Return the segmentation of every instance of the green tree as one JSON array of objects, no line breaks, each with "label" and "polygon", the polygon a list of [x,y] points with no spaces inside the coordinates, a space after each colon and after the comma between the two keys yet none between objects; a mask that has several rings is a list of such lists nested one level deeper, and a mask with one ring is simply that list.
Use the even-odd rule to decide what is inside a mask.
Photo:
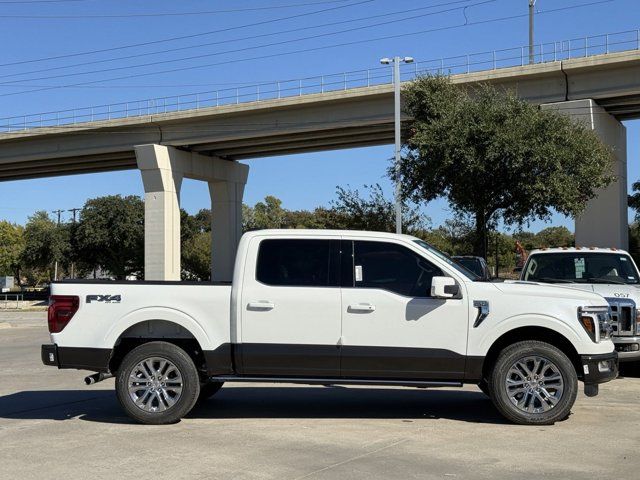
[{"label": "green tree", "polygon": [[[405,146],[405,154],[400,166],[400,178],[404,194],[416,202],[433,200],[440,197],[446,198],[455,212],[472,217],[474,226],[474,252],[478,255],[485,255],[488,231],[495,228],[500,219],[507,226],[518,226],[534,219],[548,219],[554,210],[568,216],[575,216],[583,211],[587,201],[595,196],[598,189],[605,187],[615,180],[611,173],[612,152],[584,125],[553,111],[543,110],[516,97],[487,85],[471,90],[453,84],[446,77],[421,77],[404,89],[405,111],[413,118]],[[396,177],[392,167],[389,175]]]},{"label": "green tree", "polygon": [[574,246],[574,235],[565,226],[560,226],[558,227],[548,227],[542,230],[535,235],[536,247],[555,247]]},{"label": "green tree", "polygon": [[248,231],[264,229],[271,229],[286,228],[286,211],[282,206],[282,201],[274,196],[266,196],[263,202],[258,202],[252,208],[243,204],[243,227],[244,231]]},{"label": "green tree", "polygon": [[58,262],[60,271],[68,263],[70,250],[69,231],[65,226],[56,224],[45,211],[38,211],[28,219],[24,229],[24,247],[21,257],[21,262],[24,266],[34,269],[34,276],[38,281],[44,279],[53,280],[55,262]]},{"label": "green tree", "polygon": [[635,216],[636,224],[640,219],[640,181],[632,183],[632,194],[628,196],[628,206],[635,211]]},{"label": "green tree", "polygon": [[211,267],[210,263],[211,255],[211,232],[198,232],[182,243],[181,249],[182,265],[182,279],[187,280],[206,281],[210,279],[211,273]]},{"label": "green tree", "polygon": [[75,234],[77,247],[77,256],[84,263],[100,268],[108,272],[118,279],[124,279],[130,275],[142,276],[144,268],[144,203],[138,196],[125,196],[116,195],[96,198],[88,200],[81,211]]},{"label": "green tree", "polygon": [[472,253],[473,249],[472,241],[473,239],[473,226],[463,217],[457,214],[453,219],[448,219],[440,226],[425,233],[423,239],[437,248],[451,255],[468,255]]},{"label": "green tree", "polygon": [[[329,223],[335,223],[325,228],[337,228],[353,230],[361,230],[391,232],[395,232],[395,202],[385,197],[382,187],[378,184],[370,186],[363,186],[368,193],[365,197],[357,190],[353,190],[349,188],[337,187],[337,200],[333,201],[325,220]],[[404,233],[419,233],[425,230],[430,220],[415,207],[403,201],[402,208],[402,224]]]},{"label": "green tree", "polygon": [[211,232],[211,209],[200,209],[193,217],[195,226],[198,232]]},{"label": "green tree", "polygon": [[0,221],[0,275],[5,276],[14,275],[19,281],[20,277],[20,259],[24,249],[24,243],[23,228],[19,226],[6,221]]}]

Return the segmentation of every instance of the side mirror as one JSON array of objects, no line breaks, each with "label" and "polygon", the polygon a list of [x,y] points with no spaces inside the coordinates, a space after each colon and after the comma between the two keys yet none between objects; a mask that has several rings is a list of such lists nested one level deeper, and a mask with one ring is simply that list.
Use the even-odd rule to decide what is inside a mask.
[{"label": "side mirror", "polygon": [[449,298],[453,298],[457,296],[460,291],[459,287],[453,278],[437,276],[432,278],[431,293],[431,297],[444,299]]}]

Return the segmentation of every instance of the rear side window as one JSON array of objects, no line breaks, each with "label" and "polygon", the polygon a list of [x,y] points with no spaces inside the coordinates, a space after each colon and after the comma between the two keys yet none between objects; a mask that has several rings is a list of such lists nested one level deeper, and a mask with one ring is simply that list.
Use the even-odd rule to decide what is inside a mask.
[{"label": "rear side window", "polygon": [[339,240],[293,239],[270,239],[261,241],[259,248],[257,263],[256,277],[259,282],[272,286],[328,287],[337,287],[339,283]]},{"label": "rear side window", "polygon": [[379,242],[356,241],[354,254],[355,284],[356,288],[374,288],[387,290],[404,296],[415,297],[429,297],[433,276],[443,276],[442,271],[437,267],[416,253],[398,244]]}]

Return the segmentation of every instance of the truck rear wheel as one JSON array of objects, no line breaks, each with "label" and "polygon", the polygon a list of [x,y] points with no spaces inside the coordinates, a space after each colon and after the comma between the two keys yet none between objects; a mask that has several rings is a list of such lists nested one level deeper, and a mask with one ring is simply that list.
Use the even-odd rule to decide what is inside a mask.
[{"label": "truck rear wheel", "polygon": [[149,424],[165,424],[177,422],[192,409],[200,393],[200,386],[198,372],[192,360],[185,351],[171,343],[158,341],[146,343],[134,349],[125,356],[116,375],[116,394],[121,405],[128,415],[140,423]]},{"label": "truck rear wheel", "polygon": [[501,414],[514,423],[526,425],[541,425],[552,424],[568,417],[577,395],[578,383],[576,371],[570,359],[556,347],[541,341],[523,341],[508,346],[499,354],[490,376],[490,394],[494,404]]}]

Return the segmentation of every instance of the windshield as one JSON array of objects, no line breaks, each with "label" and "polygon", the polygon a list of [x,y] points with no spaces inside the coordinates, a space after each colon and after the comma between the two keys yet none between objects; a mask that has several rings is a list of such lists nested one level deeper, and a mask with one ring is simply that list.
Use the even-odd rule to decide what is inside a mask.
[{"label": "windshield", "polygon": [[453,260],[447,255],[426,242],[422,240],[414,240],[414,244],[415,243],[424,249],[432,253],[452,267],[457,271],[465,276],[471,280],[475,281],[480,279],[480,277],[462,265]]},{"label": "windshield", "polygon": [[596,283],[619,284],[639,284],[638,273],[630,257],[626,254],[613,253],[559,252],[560,253],[537,254],[530,257],[524,270],[523,281],[535,281],[551,283]]}]

